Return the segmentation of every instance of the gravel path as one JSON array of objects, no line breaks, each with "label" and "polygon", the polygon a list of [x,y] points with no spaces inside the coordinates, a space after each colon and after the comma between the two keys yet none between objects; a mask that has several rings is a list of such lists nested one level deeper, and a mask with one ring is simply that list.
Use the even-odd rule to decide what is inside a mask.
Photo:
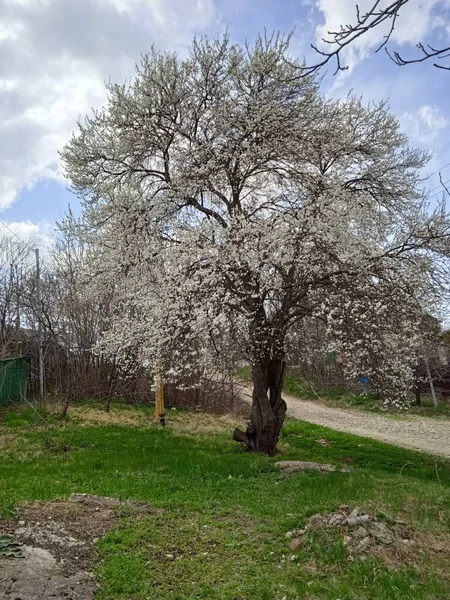
[{"label": "gravel path", "polygon": [[[393,417],[387,414],[380,414],[348,409],[332,408],[314,401],[306,401],[282,393],[288,407],[287,415],[308,422],[325,426],[340,431],[368,437],[408,448],[424,451],[450,458],[450,420],[438,419],[409,415],[402,417]],[[243,394],[250,400],[251,396],[246,389]]]}]

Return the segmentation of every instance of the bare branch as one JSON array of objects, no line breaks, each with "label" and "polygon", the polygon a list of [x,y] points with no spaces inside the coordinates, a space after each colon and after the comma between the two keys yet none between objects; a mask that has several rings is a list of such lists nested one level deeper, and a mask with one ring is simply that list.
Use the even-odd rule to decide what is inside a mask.
[{"label": "bare branch", "polygon": [[[324,43],[334,47],[331,51],[321,50],[315,45],[310,46],[324,59],[314,64],[303,68],[300,76],[304,77],[315,73],[334,59],[336,66],[334,76],[340,71],[344,71],[349,68],[342,63],[341,56],[342,51],[356,42],[358,38],[364,35],[370,30],[374,30],[386,22],[390,21],[389,30],[374,53],[378,52],[383,48],[394,63],[399,66],[403,66],[415,63],[419,63],[433,58],[444,59],[449,57],[450,46],[439,48],[418,41],[417,47],[422,53],[416,58],[406,59],[396,51],[390,52],[386,47],[391,38],[401,11],[407,5],[410,0],[396,0],[383,9],[379,7],[381,1],[377,0],[367,12],[362,14],[358,5],[356,5],[356,22],[352,24],[341,25],[338,30],[326,32],[329,37],[321,39]],[[450,66],[437,63],[433,63],[434,67],[450,71]]]}]

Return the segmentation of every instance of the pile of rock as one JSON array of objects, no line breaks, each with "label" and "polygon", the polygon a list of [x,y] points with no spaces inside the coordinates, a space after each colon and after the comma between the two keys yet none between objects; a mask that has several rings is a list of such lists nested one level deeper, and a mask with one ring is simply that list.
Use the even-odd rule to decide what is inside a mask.
[{"label": "pile of rock", "polygon": [[380,549],[389,548],[393,553],[404,552],[410,549],[412,543],[411,534],[405,523],[399,520],[387,522],[378,518],[372,513],[362,511],[358,506],[352,510],[346,505],[340,507],[337,511],[326,514],[318,514],[311,517],[303,529],[295,529],[286,533],[286,537],[291,539],[290,546],[294,552],[303,546],[302,536],[313,529],[330,527],[338,529],[344,535],[344,543],[350,555],[364,555],[378,553]]}]

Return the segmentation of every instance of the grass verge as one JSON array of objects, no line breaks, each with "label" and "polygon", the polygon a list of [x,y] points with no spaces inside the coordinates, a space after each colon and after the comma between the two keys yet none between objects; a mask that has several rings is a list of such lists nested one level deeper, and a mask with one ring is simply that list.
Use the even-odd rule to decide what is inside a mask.
[{"label": "grass verge", "polygon": [[[116,405],[112,411],[117,421],[104,424],[73,417],[62,429],[51,432],[55,447],[65,448],[65,452],[52,452],[42,447],[40,434],[26,425],[0,426],[0,436],[16,436],[21,442],[15,453],[7,452],[9,442],[0,449],[0,513],[11,516],[21,502],[66,497],[75,491],[150,502],[156,513],[138,522],[124,514],[119,528],[99,541],[97,574],[102,585],[99,600],[149,599],[274,600],[314,599],[335,600],[449,600],[450,581],[445,571],[450,543],[450,469],[448,463],[423,454],[293,420],[286,422],[280,442],[281,455],[274,459],[247,453],[230,440],[231,422],[189,413],[169,414],[169,426],[164,430],[153,426],[151,412],[146,409],[137,414],[138,425],[127,422],[133,410]],[[350,561],[340,535],[334,530],[313,531],[299,551],[291,552],[285,532],[303,526],[310,515],[334,510],[342,504],[358,505],[404,519],[428,541],[417,552],[417,561],[393,568],[379,559]],[[338,466],[352,464],[353,473],[309,473],[301,475],[280,474],[273,463],[281,458],[327,462]],[[204,419],[205,427],[194,427]]]}]

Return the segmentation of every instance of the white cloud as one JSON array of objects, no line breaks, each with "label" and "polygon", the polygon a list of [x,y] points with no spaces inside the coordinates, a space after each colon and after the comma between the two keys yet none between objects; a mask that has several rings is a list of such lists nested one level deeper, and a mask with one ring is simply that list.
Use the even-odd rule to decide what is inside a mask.
[{"label": "white cloud", "polygon": [[401,119],[403,125],[412,141],[421,145],[431,147],[438,147],[439,140],[444,139],[443,132],[449,127],[450,122],[437,107],[433,107],[428,105],[424,105],[414,112],[406,112]]},{"label": "white cloud", "polygon": [[434,108],[430,106],[426,105],[421,107],[418,112],[419,116],[421,120],[426,126],[431,131],[435,131],[440,130],[446,128],[449,124],[448,119],[441,114],[438,108]]},{"label": "white cloud", "polygon": [[[425,43],[431,34],[437,30],[440,34],[449,26],[447,21],[438,17],[438,13],[450,9],[450,0],[411,0],[400,10],[391,39],[392,44],[410,44],[415,46],[420,41]],[[341,25],[356,24],[356,15],[355,0],[315,0],[316,8],[323,14],[324,22],[316,28],[316,39],[318,48],[328,50],[335,48],[322,42],[322,38],[329,39],[328,31],[338,31]],[[341,73],[341,78],[349,75],[357,64],[369,56],[383,42],[383,36],[387,35],[392,23],[387,20],[384,24],[374,29],[369,30],[348,47],[342,51],[342,63],[349,67],[347,71]],[[358,5],[362,16],[375,5],[373,0],[360,0]],[[381,9],[391,4],[393,0],[383,0],[378,7]]]},{"label": "white cloud", "polygon": [[105,100],[104,81],[110,78],[121,82],[132,75],[134,63],[154,42],[159,48],[184,49],[195,31],[201,31],[215,21],[214,0],[2,0],[0,16],[0,211],[13,203],[21,189],[30,188],[41,178],[61,179],[58,153],[75,127],[77,119],[88,112],[92,106],[100,106]]},{"label": "white cloud", "polygon": [[45,221],[35,223],[29,220],[24,221],[9,222],[3,221],[0,224],[0,241],[5,237],[17,241],[21,240],[26,243],[29,243],[33,246],[45,251],[49,249],[51,245],[53,237],[53,225]]},{"label": "white cloud", "polygon": [[167,31],[173,28],[184,27],[188,29],[199,29],[209,26],[215,15],[215,9],[212,0],[197,0],[193,2],[184,0],[172,0],[168,2],[167,0],[111,0],[113,4],[122,13],[132,17],[141,14],[146,15],[155,20],[162,29]]}]

